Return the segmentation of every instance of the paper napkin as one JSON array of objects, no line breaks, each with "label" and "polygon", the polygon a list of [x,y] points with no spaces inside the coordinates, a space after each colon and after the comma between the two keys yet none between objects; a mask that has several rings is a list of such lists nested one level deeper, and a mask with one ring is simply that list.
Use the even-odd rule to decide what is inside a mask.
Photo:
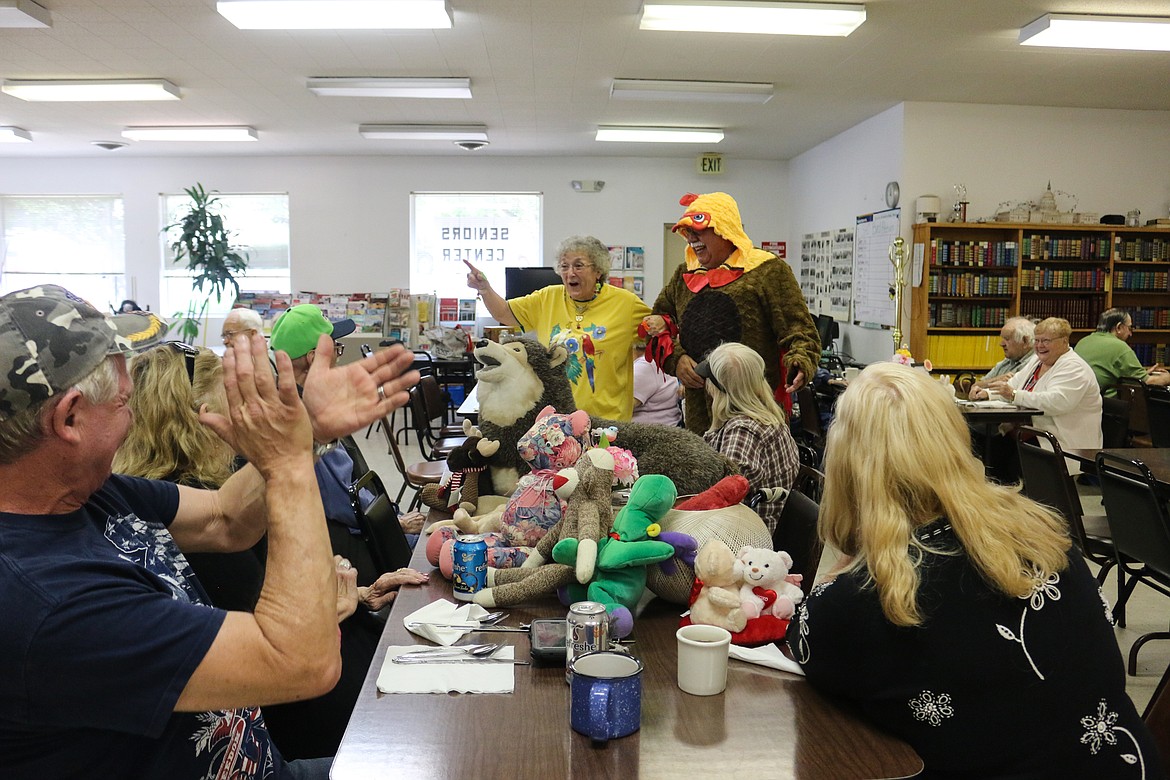
[{"label": "paper napkin", "polygon": [[470,603],[459,605],[447,600],[437,600],[407,615],[403,620],[405,628],[409,631],[439,644],[449,646],[453,644],[469,632],[470,628],[459,628],[453,629],[438,627],[444,625],[462,625],[478,627],[480,619],[489,613],[478,604]]},{"label": "paper napkin", "polygon": [[[392,658],[403,653],[418,650],[419,645],[389,646],[377,680],[378,690],[382,693],[513,693],[515,684],[515,665],[469,662],[439,664],[435,663],[395,664]],[[496,652],[493,657],[514,659],[514,646],[505,646]]]},{"label": "paper napkin", "polygon": [[729,650],[729,654],[731,658],[801,675],[805,674],[799,664],[788,658],[775,644],[768,644],[760,647],[750,648],[732,644]]}]

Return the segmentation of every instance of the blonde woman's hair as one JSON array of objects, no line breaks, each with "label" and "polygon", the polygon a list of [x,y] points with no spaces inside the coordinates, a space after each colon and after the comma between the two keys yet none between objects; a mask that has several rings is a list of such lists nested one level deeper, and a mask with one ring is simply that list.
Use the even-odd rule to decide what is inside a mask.
[{"label": "blonde woman's hair", "polygon": [[931,543],[916,538],[915,530],[939,518],[946,518],[974,567],[994,589],[1013,597],[1031,593],[1035,578],[1066,569],[1070,539],[1063,519],[1053,511],[1026,498],[1015,488],[996,485],[985,480],[982,464],[973,456],[968,430],[950,397],[924,371],[892,363],[877,363],[864,370],[837,401],[835,419],[828,433],[825,464],[826,484],[820,518],[822,538],[853,558],[847,570],[865,572],[871,585],[876,586],[886,619],[899,626],[919,625],[924,619],[918,604],[919,564]]},{"label": "blonde woman's hair", "polygon": [[1036,333],[1044,332],[1049,334],[1054,337],[1068,339],[1071,335],[1071,327],[1069,322],[1065,319],[1057,317],[1049,317],[1036,324],[1034,331]]},{"label": "blonde woman's hair", "polygon": [[218,488],[232,472],[234,454],[229,446],[198,420],[198,411],[203,403],[213,412],[226,412],[222,365],[218,356],[204,347],[195,358],[194,381],[189,378],[185,354],[165,343],[133,358],[129,370],[135,386],[129,403],[134,415],[129,434],[115,456],[112,469],[118,473]]},{"label": "blonde woman's hair", "polygon": [[715,382],[706,382],[706,388],[712,399],[711,424],[709,430],[717,430],[730,418],[736,416],[746,416],[765,426],[772,427],[786,425],[787,421],[784,412],[775,401],[770,387],[765,378],[765,365],[760,355],[750,348],[740,343],[730,342],[720,345],[709,354],[706,360],[715,378]]}]

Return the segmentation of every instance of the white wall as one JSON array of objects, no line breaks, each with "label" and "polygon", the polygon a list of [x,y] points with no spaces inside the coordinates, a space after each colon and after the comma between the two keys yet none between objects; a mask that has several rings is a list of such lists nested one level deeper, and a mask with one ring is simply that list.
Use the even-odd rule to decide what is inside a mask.
[{"label": "white wall", "polygon": [[[662,223],[675,220],[683,212],[677,201],[686,192],[728,191],[739,199],[746,225],[759,225],[760,240],[788,235],[786,164],[768,161],[725,160],[726,174],[717,177],[696,175],[694,159],[472,157],[463,158],[341,157],[273,158],[209,158],[6,160],[0,166],[0,194],[122,193],[126,203],[127,273],[135,279],[139,301],[157,310],[160,257],[159,193],[176,193],[198,181],[207,188],[228,192],[289,192],[293,289],[327,292],[373,291],[409,285],[409,195],[411,191],[543,191],[546,265],[559,239],[574,233],[592,234],[609,244],[645,246],[646,253],[646,297],[651,303],[661,287]],[[577,193],[568,184],[573,179],[603,179],[606,183],[601,193]],[[424,280],[413,280],[419,287],[428,287]]]},{"label": "white wall", "polygon": [[[794,205],[791,240],[799,251],[799,235],[851,225],[855,216],[883,208],[884,182],[895,179],[901,184],[902,234],[909,241],[917,196],[932,193],[942,198],[943,218],[947,216],[955,199],[953,185],[961,183],[967,187],[969,221],[993,217],[1001,202],[1038,201],[1047,185],[1074,196],[1078,210],[1122,214],[1137,207],[1144,219],[1167,215],[1170,201],[1170,112],[908,102],[883,112],[792,160],[789,171],[790,198]],[[843,349],[861,362],[888,359],[893,345],[889,331],[867,331],[851,325],[843,329]],[[1059,196],[1057,202],[1062,211],[1072,208],[1074,197]]]},{"label": "white wall", "polygon": [[[887,182],[902,179],[904,147],[903,103],[874,116],[790,161],[789,176],[790,199],[793,204],[789,241],[791,258],[798,262],[801,236],[810,233],[853,227],[857,216],[887,209],[884,199]],[[840,346],[842,351],[860,362],[888,359],[893,352],[893,342],[889,331],[842,324]],[[907,188],[902,184],[902,207],[904,215],[913,205],[907,202]],[[908,320],[902,329],[908,333]]]}]

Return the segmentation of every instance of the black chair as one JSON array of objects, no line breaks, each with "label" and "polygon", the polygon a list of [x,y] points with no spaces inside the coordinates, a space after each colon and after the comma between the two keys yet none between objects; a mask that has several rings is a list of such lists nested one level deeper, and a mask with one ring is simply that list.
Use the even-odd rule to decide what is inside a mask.
[{"label": "black chair", "polygon": [[793,484],[793,491],[798,492],[809,498],[819,505],[823,494],[824,475],[821,471],[801,463],[798,472]]},{"label": "black chair", "polygon": [[1163,388],[1151,388],[1146,386],[1146,407],[1150,438],[1154,447],[1170,447],[1170,393]]},{"label": "black chair", "polygon": [[423,376],[417,386],[410,391],[413,423],[420,451],[425,459],[431,461],[444,460],[452,451],[467,439],[461,427],[441,425],[447,413],[447,406],[442,396],[442,391],[434,376]]},{"label": "black chair", "polygon": [[1023,492],[1028,498],[1053,508],[1065,518],[1071,535],[1085,557],[1101,567],[1097,576],[1098,583],[1103,583],[1116,562],[1116,555],[1107,518],[1103,516],[1085,516],[1075,484],[1068,471],[1065,457],[1056,437],[1049,432],[1029,426],[1020,426],[1017,448],[1023,480]]},{"label": "black chair", "polygon": [[1128,447],[1130,435],[1130,414],[1132,402],[1128,392],[1125,397],[1119,396],[1111,398],[1107,397],[1102,399],[1102,421],[1103,449],[1114,449]]},{"label": "black chair", "polygon": [[824,432],[821,424],[819,410],[814,391],[810,385],[806,384],[797,391],[796,398],[800,413],[799,421],[800,427],[796,434],[798,442],[806,444],[814,449],[819,457],[823,453],[825,444]]},{"label": "black chair", "polygon": [[[1146,465],[1139,460],[1130,460],[1101,451],[1095,459],[1116,553],[1119,589],[1118,603],[1114,610],[1120,625],[1124,625],[1125,605],[1134,588],[1140,582],[1170,597],[1170,520],[1164,499],[1159,493],[1156,481]],[[1154,639],[1170,639],[1170,630],[1145,634],[1131,645],[1128,661],[1128,673],[1135,676],[1138,651],[1145,643]]]},{"label": "black chair", "polygon": [[1153,446],[1150,434],[1150,427],[1147,410],[1147,389],[1144,383],[1139,380],[1126,377],[1120,377],[1115,387],[1119,397],[1128,397],[1130,401],[1129,446],[1134,447],[1148,447]]},{"label": "black chair", "polygon": [[799,442],[796,443],[798,454],[798,460],[801,465],[816,469],[820,467],[821,463],[821,458],[817,450],[810,445]]},{"label": "black chair", "polygon": [[[412,554],[412,550],[399,523],[399,514],[397,506],[390,498],[378,474],[372,470],[367,472],[350,486],[349,493],[359,527],[367,541],[374,564],[379,573],[391,572],[408,565]],[[361,494],[363,489],[373,493],[373,500],[363,506]]]},{"label": "black chair", "polygon": [[1155,744],[1164,766],[1170,766],[1170,684],[1170,666],[1168,666],[1161,679],[1142,716],[1154,739]]},{"label": "black chair", "polygon": [[801,589],[807,597],[813,586],[823,553],[823,544],[818,533],[819,504],[804,494],[793,490],[788,493],[782,513],[772,537],[773,550],[785,550],[793,559],[793,565],[789,573],[802,575]]}]

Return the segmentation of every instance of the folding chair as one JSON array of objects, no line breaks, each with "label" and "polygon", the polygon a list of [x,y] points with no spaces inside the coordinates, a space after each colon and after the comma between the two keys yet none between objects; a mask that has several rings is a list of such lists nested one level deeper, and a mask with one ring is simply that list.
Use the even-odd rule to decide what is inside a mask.
[{"label": "folding chair", "polygon": [[407,488],[412,488],[415,492],[407,510],[416,510],[421,503],[419,492],[427,484],[438,484],[442,479],[445,463],[437,461],[424,461],[412,464],[408,467],[405,462],[394,435],[388,425],[383,425],[383,430],[386,436],[393,461],[403,480],[403,484],[394,501],[400,504]]},{"label": "folding chair", "polygon": [[[1095,459],[1116,553],[1118,572],[1118,603],[1114,610],[1120,625],[1124,625],[1125,605],[1134,588],[1140,582],[1170,597],[1170,522],[1164,497],[1159,494],[1156,480],[1143,462],[1124,458],[1101,451]],[[1170,630],[1145,634],[1131,645],[1128,661],[1128,673],[1135,676],[1139,649],[1152,639],[1170,639]]]},{"label": "folding chair", "polygon": [[1116,551],[1113,544],[1108,521],[1105,516],[1085,516],[1075,484],[1068,471],[1064,454],[1056,438],[1049,432],[1029,426],[1021,426],[1019,431],[1022,435],[1017,438],[1017,448],[1023,480],[1023,492],[1028,498],[1053,508],[1065,518],[1071,533],[1083,556],[1101,567],[1097,577],[1098,583],[1103,583],[1116,561]]},{"label": "folding chair", "polygon": [[818,532],[819,505],[803,493],[792,490],[788,495],[780,518],[772,537],[773,550],[785,550],[794,560],[789,573],[802,575],[801,589],[807,596],[811,590],[819,567],[823,551],[823,545]]},{"label": "folding chair", "polygon": [[419,448],[424,458],[429,461],[445,460],[448,454],[467,439],[461,428],[441,426],[441,422],[445,418],[447,410],[446,405],[442,398],[442,392],[434,376],[423,376],[417,386],[410,391],[413,423]]},{"label": "folding chair", "polygon": [[[349,493],[359,527],[368,542],[372,559],[379,573],[391,572],[408,565],[412,554],[412,550],[398,521],[398,508],[388,495],[385,487],[377,473],[371,470],[367,472],[350,486]],[[367,490],[374,495],[372,501],[365,503],[362,499],[362,490]]]},{"label": "folding chair", "polygon": [[1170,392],[1163,388],[1151,388],[1146,385],[1146,407],[1150,438],[1154,447],[1170,447]]}]

